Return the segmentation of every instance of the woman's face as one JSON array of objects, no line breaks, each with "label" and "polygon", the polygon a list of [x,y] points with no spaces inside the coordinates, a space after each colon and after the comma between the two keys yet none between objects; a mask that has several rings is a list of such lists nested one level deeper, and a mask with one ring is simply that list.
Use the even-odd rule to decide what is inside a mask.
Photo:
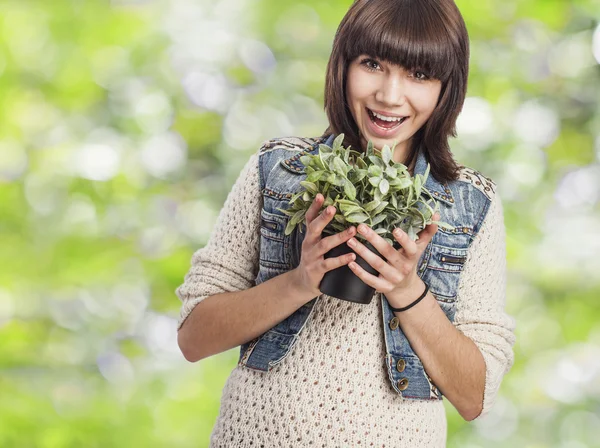
[{"label": "woman's face", "polygon": [[[408,155],[412,137],[425,123],[432,113],[437,103],[441,89],[441,80],[429,79],[426,73],[417,71],[408,73],[404,68],[371,58],[365,55],[361,55],[349,65],[347,76],[346,97],[353,117],[360,131],[362,150],[366,149],[368,140],[372,140],[376,149],[381,149],[387,144],[390,148],[397,142],[394,153],[394,161],[402,163]],[[393,117],[395,121],[383,121],[373,116],[372,110],[387,117]]]}]

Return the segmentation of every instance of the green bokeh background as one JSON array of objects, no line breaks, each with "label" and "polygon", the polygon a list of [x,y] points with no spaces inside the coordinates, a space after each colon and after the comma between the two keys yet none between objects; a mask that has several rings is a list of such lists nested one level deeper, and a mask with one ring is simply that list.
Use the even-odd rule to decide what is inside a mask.
[{"label": "green bokeh background", "polygon": [[[351,1],[206,0],[4,1],[0,4],[0,447],[205,447],[218,412],[222,386],[237,360],[238,348],[189,365],[178,351],[175,332],[180,303],[174,293],[188,269],[192,252],[206,243],[226,195],[249,156],[268,138],[290,135],[319,136],[327,125],[322,106],[325,68],[337,26]],[[460,1],[459,5],[470,31],[472,51],[468,97],[452,147],[458,161],[496,180],[505,207],[509,273],[507,310],[516,320],[515,365],[504,380],[496,405],[487,419],[466,424],[447,401],[450,447],[599,447],[600,407],[600,260],[600,164],[600,2],[596,0]]]}]

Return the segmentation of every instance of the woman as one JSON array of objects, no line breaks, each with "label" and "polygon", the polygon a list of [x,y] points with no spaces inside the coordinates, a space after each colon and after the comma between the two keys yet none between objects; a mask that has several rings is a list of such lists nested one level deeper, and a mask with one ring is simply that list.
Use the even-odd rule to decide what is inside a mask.
[{"label": "woman", "polygon": [[[488,413],[503,377],[513,363],[514,320],[504,313],[506,278],[505,240],[502,204],[493,182],[474,170],[455,164],[448,144],[465,97],[468,69],[468,36],[461,14],[451,0],[356,0],[343,19],[336,34],[326,76],[325,107],[330,125],[322,137],[273,139],[265,143],[248,161],[227,199],[208,244],[193,255],[191,268],[176,293],[183,303],[178,332],[179,345],[187,360],[195,361],[240,345],[240,360],[224,387],[220,414],[211,436],[211,447],[333,446],[446,446],[446,419],[442,398],[443,394],[467,421]],[[397,143],[394,159],[410,167],[411,174],[424,173],[427,163],[432,167],[426,186],[441,206],[439,219],[456,227],[453,232],[428,225],[413,243],[403,231],[394,236],[402,247],[396,250],[364,225],[321,239],[321,231],[333,218],[333,206],[321,211],[323,197],[318,195],[307,214],[304,229],[285,236],[286,216],[276,209],[284,206],[306,176],[299,156],[334,140],[336,134],[345,133],[345,144],[364,150],[369,139],[379,148]],[[368,306],[321,295],[318,286],[325,272],[346,264],[378,293]],[[348,244],[381,274],[373,277],[354,263],[354,253],[325,260],[323,254],[339,244]],[[352,237],[359,231],[388,259],[384,262]]]}]

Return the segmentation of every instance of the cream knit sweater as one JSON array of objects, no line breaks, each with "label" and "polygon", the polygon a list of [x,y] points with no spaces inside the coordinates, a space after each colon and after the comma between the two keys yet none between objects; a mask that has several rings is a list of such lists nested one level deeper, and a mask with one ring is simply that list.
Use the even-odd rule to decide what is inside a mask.
[{"label": "cream knit sweater", "polygon": [[[323,294],[319,299],[296,344],[287,357],[269,373],[238,366],[234,368],[224,387],[219,415],[211,436],[210,447],[252,448],[291,447],[442,447],[446,445],[447,422],[442,400],[414,400],[401,398],[391,387],[386,369],[381,303],[377,295],[368,306],[342,301]],[[506,277],[505,231],[501,199],[496,192],[486,219],[468,252],[467,260],[460,278],[454,326],[472,339],[482,352],[486,365],[486,383],[482,416],[488,412],[493,403],[503,376],[513,364],[514,320],[504,312]],[[258,176],[258,152],[248,161],[226,200],[208,244],[193,255],[191,268],[176,293],[183,303],[178,330],[196,305],[208,296],[224,292],[243,290],[252,287],[258,269],[260,212],[262,201]]]}]

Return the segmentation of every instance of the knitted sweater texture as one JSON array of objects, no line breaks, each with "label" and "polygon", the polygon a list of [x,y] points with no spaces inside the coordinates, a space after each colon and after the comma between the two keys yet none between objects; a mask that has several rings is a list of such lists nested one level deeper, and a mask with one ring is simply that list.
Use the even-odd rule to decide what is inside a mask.
[{"label": "knitted sweater texture", "polygon": [[[211,436],[210,447],[252,448],[289,447],[442,447],[446,445],[447,422],[442,400],[410,400],[401,398],[391,387],[385,365],[386,351],[382,326],[381,300],[376,295],[368,305],[342,301],[323,294],[316,303],[313,312],[290,353],[269,373],[238,366],[234,368],[224,387],[219,415]],[[483,354],[486,366],[486,378],[482,418],[492,407],[503,377],[513,364],[514,319],[505,313],[506,275],[505,231],[501,199],[496,191],[483,225],[469,249],[459,283],[454,326],[472,340]],[[258,152],[248,161],[227,198],[207,245],[194,253],[190,270],[176,292],[182,303],[178,330],[197,304],[209,296],[220,293],[244,290],[252,287],[258,268],[262,198],[258,179]]]}]

